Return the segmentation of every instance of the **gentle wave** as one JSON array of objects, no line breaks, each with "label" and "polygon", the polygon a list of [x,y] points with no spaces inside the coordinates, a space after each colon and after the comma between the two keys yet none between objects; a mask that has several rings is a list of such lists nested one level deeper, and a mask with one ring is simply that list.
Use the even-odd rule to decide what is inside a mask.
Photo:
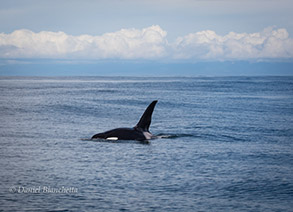
[{"label": "gentle wave", "polygon": [[187,137],[197,137],[196,135],[190,134],[159,134],[155,136],[159,139],[173,139]]}]

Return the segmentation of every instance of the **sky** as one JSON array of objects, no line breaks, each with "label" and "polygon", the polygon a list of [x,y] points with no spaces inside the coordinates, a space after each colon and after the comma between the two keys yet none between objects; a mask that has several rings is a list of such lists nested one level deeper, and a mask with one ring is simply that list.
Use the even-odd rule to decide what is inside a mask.
[{"label": "sky", "polygon": [[[251,69],[261,70],[260,65],[267,69],[269,64],[274,64],[275,70],[268,70],[267,74],[293,75],[293,49],[293,2],[288,0],[152,0],[18,0],[0,0],[0,75],[30,74],[53,75],[57,73],[47,67],[58,70],[58,74],[97,75],[102,74],[107,76],[107,69],[112,70],[110,74],[123,75],[135,75],[135,69],[151,68],[148,73],[137,72],[137,74],[159,74],[158,70],[163,70],[164,75],[168,75],[168,70],[174,75],[187,74],[204,74],[208,68],[210,74],[220,74],[222,69],[239,69],[239,63],[250,69],[246,74],[251,74]],[[239,71],[222,73],[245,75],[245,67]],[[76,67],[80,68],[79,72]]]}]

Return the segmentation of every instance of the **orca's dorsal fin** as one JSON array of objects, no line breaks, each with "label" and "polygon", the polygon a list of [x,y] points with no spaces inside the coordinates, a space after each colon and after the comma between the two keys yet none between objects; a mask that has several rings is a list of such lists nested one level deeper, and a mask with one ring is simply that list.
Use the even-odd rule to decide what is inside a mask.
[{"label": "orca's dorsal fin", "polygon": [[140,129],[147,132],[149,131],[149,129],[151,122],[152,114],[155,106],[158,101],[156,100],[152,102],[147,108],[143,114],[139,121],[135,127],[136,128]]}]

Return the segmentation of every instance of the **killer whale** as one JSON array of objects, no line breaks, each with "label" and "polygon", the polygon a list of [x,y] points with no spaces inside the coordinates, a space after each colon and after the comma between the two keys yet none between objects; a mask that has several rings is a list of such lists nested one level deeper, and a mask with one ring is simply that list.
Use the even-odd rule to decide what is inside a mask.
[{"label": "killer whale", "polygon": [[116,140],[132,140],[143,141],[151,139],[155,137],[150,133],[149,129],[151,122],[152,114],[156,105],[158,101],[156,100],[155,100],[148,106],[137,124],[132,128],[117,128],[104,132],[93,135],[91,139],[97,139]]}]

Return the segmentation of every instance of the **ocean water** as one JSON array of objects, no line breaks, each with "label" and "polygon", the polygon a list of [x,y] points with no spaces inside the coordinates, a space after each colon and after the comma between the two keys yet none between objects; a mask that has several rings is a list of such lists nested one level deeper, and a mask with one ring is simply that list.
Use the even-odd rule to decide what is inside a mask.
[{"label": "ocean water", "polygon": [[[293,211],[293,77],[222,77],[174,78],[93,77],[0,77],[0,166],[0,211],[136,211],[265,211]],[[154,111],[150,131],[161,138],[144,143],[133,141],[114,142],[88,141],[90,137],[96,133],[119,127],[131,127],[135,125],[150,102],[157,99],[159,101]]]}]

